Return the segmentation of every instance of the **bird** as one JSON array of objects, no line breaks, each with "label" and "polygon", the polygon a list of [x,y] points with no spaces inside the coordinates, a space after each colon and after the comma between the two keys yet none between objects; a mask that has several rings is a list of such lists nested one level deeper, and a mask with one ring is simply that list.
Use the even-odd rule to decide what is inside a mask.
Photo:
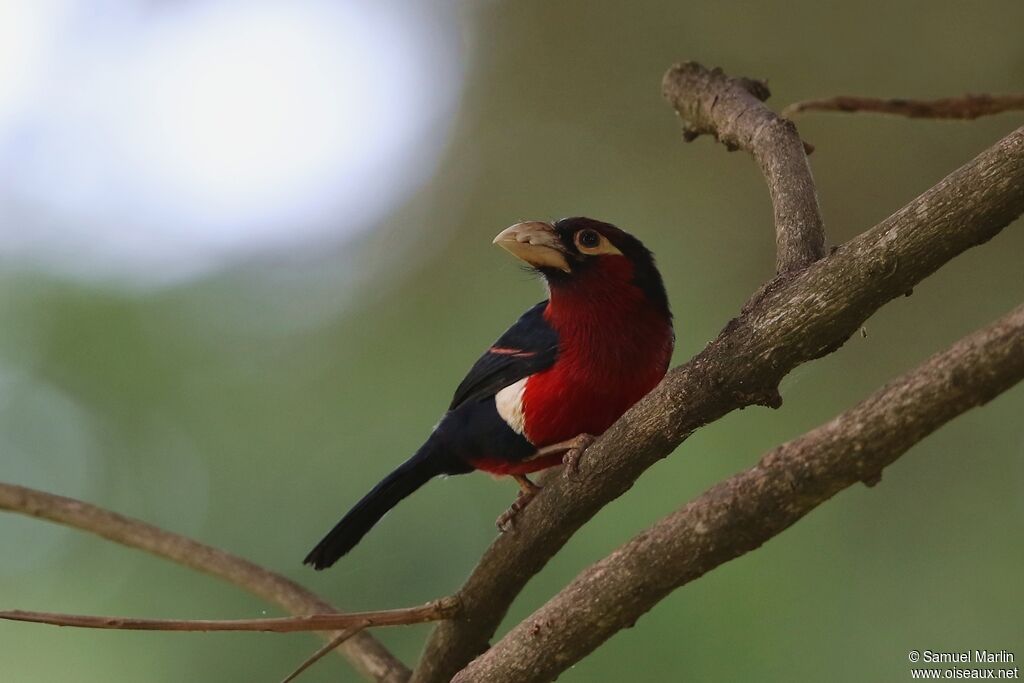
[{"label": "bird", "polygon": [[499,233],[493,241],[540,275],[546,285],[549,297],[529,309],[481,355],[458,386],[446,412],[421,447],[362,498],[306,556],[304,562],[318,570],[329,567],[355,547],[384,514],[436,476],[465,474],[477,470],[513,478],[520,489],[513,503],[498,520],[499,531],[509,531],[516,516],[541,489],[526,475],[563,463],[568,474],[574,472],[587,447],[633,405],[660,383],[668,368],[675,340],[667,293],[651,252],[635,237],[610,223],[583,217],[570,217],[552,222],[532,221],[517,223]]}]

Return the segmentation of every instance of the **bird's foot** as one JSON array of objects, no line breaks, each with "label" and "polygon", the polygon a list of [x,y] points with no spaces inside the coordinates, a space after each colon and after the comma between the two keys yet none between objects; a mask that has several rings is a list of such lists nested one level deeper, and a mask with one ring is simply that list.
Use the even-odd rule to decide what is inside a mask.
[{"label": "bird's foot", "polygon": [[496,525],[499,532],[504,533],[512,529],[514,525],[514,521],[516,517],[529,503],[541,489],[541,487],[533,483],[524,475],[517,474],[513,476],[521,489],[515,500],[506,511],[499,516],[496,521]]},{"label": "bird's foot", "polygon": [[596,438],[589,434],[583,433],[572,439],[568,442],[569,446],[563,456],[562,462],[564,466],[563,475],[566,478],[570,478],[578,472],[579,463],[585,452],[594,442]]},{"label": "bird's foot", "polygon": [[564,475],[567,479],[578,471],[578,464],[587,448],[594,443],[596,437],[586,433],[582,433],[571,439],[546,446],[538,450],[536,454],[530,457],[531,460],[540,457],[560,453],[562,454],[562,462],[565,466]]}]

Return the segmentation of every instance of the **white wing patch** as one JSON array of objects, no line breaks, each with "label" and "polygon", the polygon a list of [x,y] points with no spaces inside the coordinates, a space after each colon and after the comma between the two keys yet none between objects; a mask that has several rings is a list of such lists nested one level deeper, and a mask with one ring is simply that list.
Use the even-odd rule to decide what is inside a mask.
[{"label": "white wing patch", "polygon": [[508,425],[512,430],[519,434],[523,434],[525,427],[525,418],[523,410],[523,398],[528,376],[502,389],[495,394],[495,402],[498,414]]}]

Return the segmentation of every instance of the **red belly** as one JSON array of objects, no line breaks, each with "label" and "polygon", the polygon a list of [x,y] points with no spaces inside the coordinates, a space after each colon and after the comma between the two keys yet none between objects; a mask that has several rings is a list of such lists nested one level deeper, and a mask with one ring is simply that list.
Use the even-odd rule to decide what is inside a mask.
[{"label": "red belly", "polygon": [[497,475],[525,474],[545,469],[560,464],[563,457],[561,453],[519,461],[512,461],[493,458],[485,458],[475,459],[471,463],[476,469],[481,470]]}]

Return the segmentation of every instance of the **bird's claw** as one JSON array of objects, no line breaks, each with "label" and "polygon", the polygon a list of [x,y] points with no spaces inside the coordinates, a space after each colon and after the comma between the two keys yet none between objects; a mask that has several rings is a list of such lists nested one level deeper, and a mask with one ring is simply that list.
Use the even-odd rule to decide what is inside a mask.
[{"label": "bird's claw", "polygon": [[[569,478],[577,472],[579,463],[587,448],[594,443],[596,437],[582,432],[571,440],[548,446],[538,451],[538,455],[555,454],[562,450],[562,462],[564,466],[564,477]],[[514,520],[536,495],[540,491],[541,487],[533,483],[524,475],[513,475],[520,487],[520,492],[508,509],[497,518],[496,525],[499,532],[504,533],[511,530],[514,526]]]},{"label": "bird's claw", "polygon": [[589,434],[583,434],[579,435],[569,442],[569,447],[565,452],[563,456],[562,462],[564,466],[563,475],[566,478],[570,478],[578,472],[579,463],[586,450],[595,442],[595,437]]},{"label": "bird's claw", "polygon": [[517,516],[528,504],[535,496],[540,487],[530,490],[522,490],[507,510],[498,517],[496,521],[496,525],[499,532],[504,533],[511,530],[514,526],[514,521]]}]

